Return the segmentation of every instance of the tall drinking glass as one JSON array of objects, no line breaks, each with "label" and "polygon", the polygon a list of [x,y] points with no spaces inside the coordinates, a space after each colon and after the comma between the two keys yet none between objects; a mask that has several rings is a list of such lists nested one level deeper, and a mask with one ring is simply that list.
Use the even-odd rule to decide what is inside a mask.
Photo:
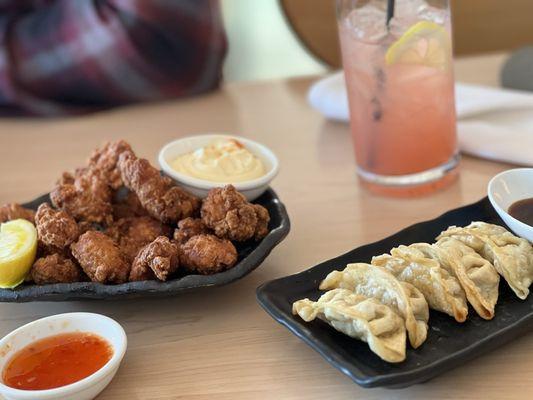
[{"label": "tall drinking glass", "polygon": [[[343,63],[349,98],[351,128],[356,156],[358,175],[368,188],[384,194],[401,195],[422,194],[443,186],[452,181],[455,176],[459,158],[457,149],[450,11],[448,0],[337,0],[338,21]],[[392,14],[391,3],[395,6]]]}]

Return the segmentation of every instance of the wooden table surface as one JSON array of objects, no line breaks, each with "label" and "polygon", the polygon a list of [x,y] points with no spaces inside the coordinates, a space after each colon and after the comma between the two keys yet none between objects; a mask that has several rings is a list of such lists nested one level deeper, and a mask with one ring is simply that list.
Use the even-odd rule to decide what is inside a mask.
[{"label": "wooden table surface", "polygon": [[[356,180],[350,137],[347,126],[326,121],[308,106],[305,99],[311,79],[228,85],[223,91],[200,98],[135,107],[89,116],[59,120],[0,120],[0,202],[27,201],[47,191],[61,172],[81,165],[91,150],[106,140],[123,138],[131,142],[138,154],[155,162],[158,149],[169,140],[195,133],[221,131],[252,137],[272,148],[280,158],[281,171],[273,185],[286,205],[292,221],[292,230],[287,238],[254,273],[229,286],[198,291],[173,298],[124,301],[84,301],[53,303],[0,304],[0,336],[34,319],[62,312],[83,311],[102,313],[119,321],[128,333],[129,347],[122,366],[113,382],[98,399],[301,399],[407,399],[522,398],[533,386],[533,337],[523,337],[506,346],[424,384],[401,390],[362,389],[329,365],[316,353],[264,313],[255,300],[255,290],[262,282],[303,270],[362,244],[387,236],[410,224],[435,217],[447,210],[473,202],[484,196],[489,178],[510,166],[467,157],[463,157],[460,178],[451,188],[425,198],[402,200],[376,197],[361,189]],[[496,55],[457,61],[457,76],[461,81],[497,84],[497,73],[504,56]]]}]

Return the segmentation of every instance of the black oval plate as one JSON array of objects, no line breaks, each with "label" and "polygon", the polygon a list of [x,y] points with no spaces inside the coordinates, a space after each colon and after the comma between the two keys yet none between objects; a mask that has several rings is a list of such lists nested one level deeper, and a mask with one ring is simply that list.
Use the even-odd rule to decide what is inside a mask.
[{"label": "black oval plate", "polygon": [[[263,195],[254,202],[267,208],[270,214],[269,233],[261,242],[248,241],[237,245],[238,255],[238,263],[232,268],[226,271],[211,275],[182,275],[166,282],[154,281],[130,282],[117,285],[108,285],[92,282],[83,282],[42,285],[23,284],[14,289],[0,289],[0,302],[58,301],[81,299],[101,299],[134,298],[149,296],[167,296],[194,289],[204,287],[225,285],[241,278],[248,274],[258,267],[274,248],[278,244],[286,237],[290,229],[290,220],[283,204],[272,189],[268,189]],[[44,195],[22,206],[35,209],[42,203],[49,200],[49,195]]]},{"label": "black oval plate", "polygon": [[330,272],[352,262],[369,262],[373,256],[388,252],[392,248],[402,244],[406,245],[417,242],[432,242],[439,233],[451,225],[464,226],[473,221],[484,221],[505,226],[486,198],[476,203],[450,211],[433,220],[413,225],[383,240],[358,248],[336,258],[324,262],[306,271],[266,283],[257,289],[257,299],[261,306],[276,320],[322,355],[328,362],[363,387],[380,387],[401,388],[425,381],[495,348],[528,331],[533,321],[533,294],[523,302],[513,294],[504,280],[500,280],[500,293],[493,320],[486,321],[477,316],[474,310],[470,307],[467,321],[461,324],[444,314],[432,311],[430,315],[428,337],[426,342],[416,350],[408,346],[406,362],[391,364],[383,361],[370,351],[366,343],[348,337],[336,331],[321,321],[306,323],[298,317],[292,316],[292,302],[306,297],[315,300],[322,294],[318,289],[319,282]]}]

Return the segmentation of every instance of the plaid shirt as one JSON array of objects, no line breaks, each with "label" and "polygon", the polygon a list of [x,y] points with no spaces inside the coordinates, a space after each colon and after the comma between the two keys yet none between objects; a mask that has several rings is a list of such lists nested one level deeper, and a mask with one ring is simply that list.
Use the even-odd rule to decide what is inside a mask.
[{"label": "plaid shirt", "polygon": [[215,88],[220,82],[222,61],[226,51],[226,39],[221,22],[219,6],[215,0],[0,0],[0,114],[12,114],[57,115],[77,113],[137,102],[192,95]]}]

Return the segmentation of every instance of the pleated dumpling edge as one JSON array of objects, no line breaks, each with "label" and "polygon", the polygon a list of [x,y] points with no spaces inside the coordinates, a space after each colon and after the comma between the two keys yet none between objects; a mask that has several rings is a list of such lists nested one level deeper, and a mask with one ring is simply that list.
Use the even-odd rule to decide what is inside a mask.
[{"label": "pleated dumpling edge", "polygon": [[425,298],[420,291],[410,284],[398,281],[392,274],[383,268],[364,263],[347,264],[343,271],[334,271],[327,275],[320,285],[320,290],[328,290],[340,288],[346,289],[369,298],[373,298],[390,307],[404,319],[410,343],[413,348],[417,348],[426,340],[428,327],[429,308]]},{"label": "pleated dumpling edge", "polygon": [[325,322],[338,331],[350,337],[367,342],[372,351],[385,361],[393,363],[398,363],[404,361],[406,357],[406,335],[405,324],[402,318],[395,313],[391,308],[380,303],[375,299],[356,294],[346,289],[335,289],[325,293],[315,302],[308,299],[299,300],[294,303],[292,308],[293,314],[298,315],[305,321],[309,322],[317,318]]}]

